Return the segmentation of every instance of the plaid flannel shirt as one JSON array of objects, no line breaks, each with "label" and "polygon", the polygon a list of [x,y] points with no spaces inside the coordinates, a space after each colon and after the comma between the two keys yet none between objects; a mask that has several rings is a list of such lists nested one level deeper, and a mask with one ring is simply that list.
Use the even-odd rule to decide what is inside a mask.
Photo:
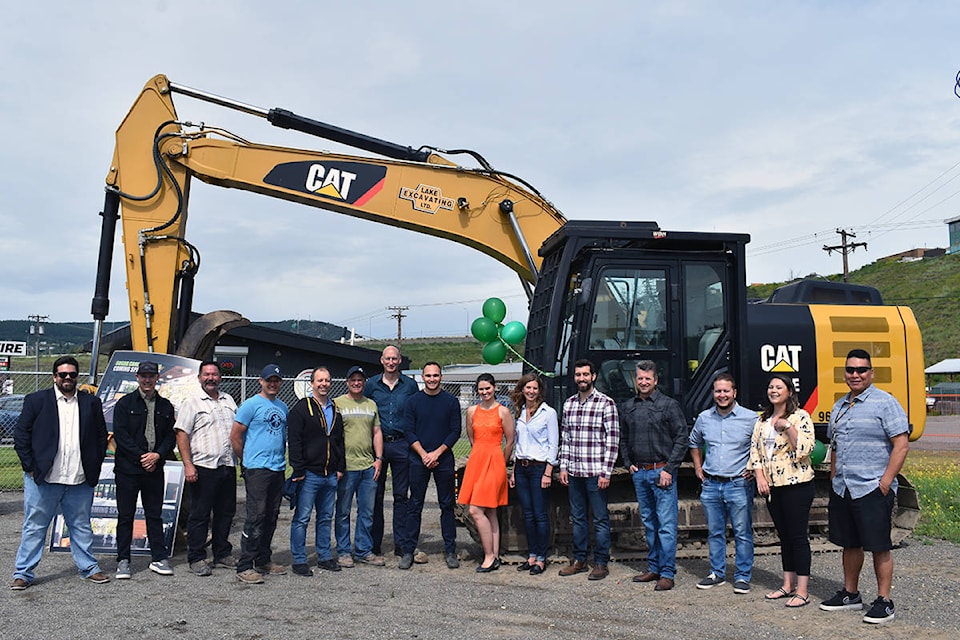
[{"label": "plaid flannel shirt", "polygon": [[567,399],[563,406],[559,463],[560,469],[575,477],[597,477],[610,478],[618,452],[620,437],[620,427],[616,404],[611,398],[594,389],[582,403],[577,394]]}]

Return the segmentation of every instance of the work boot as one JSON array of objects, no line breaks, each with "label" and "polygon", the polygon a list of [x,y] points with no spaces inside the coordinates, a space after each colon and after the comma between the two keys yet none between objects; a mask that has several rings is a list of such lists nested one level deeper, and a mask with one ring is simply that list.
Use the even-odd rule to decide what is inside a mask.
[{"label": "work boot", "polygon": [[569,563],[570,564],[559,571],[558,575],[563,576],[569,576],[581,573],[587,572],[589,568],[585,561],[576,560]]}]

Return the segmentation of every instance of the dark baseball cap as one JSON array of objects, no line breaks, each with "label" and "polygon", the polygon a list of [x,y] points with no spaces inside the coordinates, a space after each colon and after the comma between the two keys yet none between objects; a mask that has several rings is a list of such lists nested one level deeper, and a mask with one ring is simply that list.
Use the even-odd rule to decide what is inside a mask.
[{"label": "dark baseball cap", "polygon": [[159,375],[159,365],[154,362],[141,362],[138,367],[137,371],[137,375],[143,375],[148,374]]},{"label": "dark baseball cap", "polygon": [[272,377],[278,377],[282,378],[282,375],[279,366],[275,364],[270,364],[263,368],[260,374],[260,378],[266,380]]},{"label": "dark baseball cap", "polygon": [[346,374],[345,378],[349,379],[353,375],[357,373],[361,374],[366,380],[367,376],[362,367],[356,365],[349,368]]}]

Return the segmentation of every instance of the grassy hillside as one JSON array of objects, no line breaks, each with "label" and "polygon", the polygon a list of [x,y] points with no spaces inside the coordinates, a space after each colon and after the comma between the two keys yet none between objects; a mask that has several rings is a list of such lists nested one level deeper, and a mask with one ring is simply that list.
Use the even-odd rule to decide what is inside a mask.
[{"label": "grassy hillside", "polygon": [[[924,355],[927,366],[946,358],[960,357],[960,324],[957,317],[960,312],[960,253],[912,262],[902,263],[892,259],[876,261],[850,274],[850,282],[876,287],[883,296],[885,303],[911,307],[921,328],[924,345]],[[786,283],[774,283],[762,285],[751,286],[748,293],[749,297],[767,297],[776,287]],[[827,277],[832,280],[840,280],[838,275]]]}]

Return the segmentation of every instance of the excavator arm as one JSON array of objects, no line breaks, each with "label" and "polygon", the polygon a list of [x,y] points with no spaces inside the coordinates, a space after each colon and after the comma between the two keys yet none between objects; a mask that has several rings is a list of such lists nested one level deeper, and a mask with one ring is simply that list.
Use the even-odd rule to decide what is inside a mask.
[{"label": "excavator arm", "polygon": [[[191,300],[193,276],[199,267],[199,251],[188,242],[185,235],[191,177],[216,186],[241,189],[452,240],[481,251],[511,268],[527,283],[535,283],[540,260],[529,247],[537,248],[565,222],[563,215],[526,182],[495,170],[476,153],[405,147],[300,117],[283,109],[266,110],[177,85],[160,74],[148,82],[117,131],[113,161],[106,179],[107,191],[96,293],[93,305],[93,316],[99,323],[105,318],[113,237],[109,225],[121,222],[133,346],[134,350],[173,352],[185,328]],[[375,158],[253,144],[225,130],[179,121],[173,101],[175,92],[266,118],[277,126],[292,128],[389,157]],[[469,153],[481,166],[476,169],[459,166],[440,154]]]}]

